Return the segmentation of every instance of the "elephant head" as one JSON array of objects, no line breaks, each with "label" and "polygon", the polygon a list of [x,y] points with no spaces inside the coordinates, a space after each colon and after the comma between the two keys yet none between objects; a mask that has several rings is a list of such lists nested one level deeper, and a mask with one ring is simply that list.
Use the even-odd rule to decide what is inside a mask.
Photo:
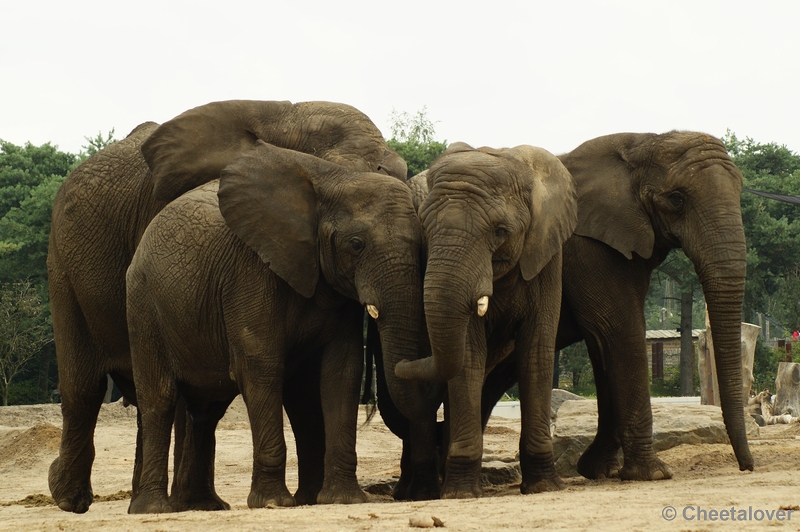
[{"label": "elephant head", "polygon": [[153,174],[155,199],[168,202],[194,187],[219,177],[219,173],[240,154],[250,149],[260,140],[280,147],[310,154],[357,171],[384,173],[405,181],[407,168],[403,159],[388,147],[380,132],[368,117],[353,107],[344,104],[328,102],[307,102],[231,100],[211,103],[191,109],[161,125],[144,143],[141,150],[147,163]]},{"label": "elephant head", "polygon": [[742,409],[740,335],[746,268],[746,247],[740,208],[740,197],[743,178],[718,139],[705,134],[689,132],[672,132],[660,135],[625,133],[601,137],[588,141],[569,153],[561,156],[561,160],[573,176],[578,192],[578,224],[574,233],[604,242],[630,259],[634,253],[645,259],[663,260],[670,248],[681,247],[693,263],[703,288],[708,308],[715,351],[721,404],[727,430],[741,469],[752,469],[753,461],[747,444]]},{"label": "elephant head", "polygon": [[429,193],[418,210],[427,238],[427,264],[424,282],[424,306],[433,357],[397,364],[397,374],[402,378],[435,381],[447,380],[458,374],[464,363],[466,349],[472,348],[466,340],[469,323],[487,314],[495,282],[508,276],[520,276],[528,282],[561,250],[562,243],[571,235],[576,222],[576,199],[570,175],[557,158],[544,150],[530,146],[520,146],[509,149],[474,148],[457,142],[432,164],[427,175]]},{"label": "elephant head", "polygon": [[404,414],[413,419],[423,407],[409,387],[394,376],[395,364],[403,358],[416,359],[422,322],[422,283],[419,259],[422,242],[422,227],[413,209],[410,190],[403,182],[382,174],[353,171],[320,158],[257,141],[254,147],[235,159],[221,171],[218,195],[220,211],[231,230],[298,293],[308,298],[316,294],[321,278],[337,292],[362,304],[376,320],[384,349],[386,378],[392,397]]}]

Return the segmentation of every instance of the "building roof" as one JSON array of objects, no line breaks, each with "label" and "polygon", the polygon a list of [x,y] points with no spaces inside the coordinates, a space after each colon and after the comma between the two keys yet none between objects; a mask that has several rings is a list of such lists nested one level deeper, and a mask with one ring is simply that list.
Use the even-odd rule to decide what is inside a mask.
[{"label": "building roof", "polygon": [[[646,330],[646,340],[666,340],[681,339],[681,333],[675,329],[666,329],[664,330]],[[698,338],[699,334],[706,329],[692,329],[692,338]]]}]

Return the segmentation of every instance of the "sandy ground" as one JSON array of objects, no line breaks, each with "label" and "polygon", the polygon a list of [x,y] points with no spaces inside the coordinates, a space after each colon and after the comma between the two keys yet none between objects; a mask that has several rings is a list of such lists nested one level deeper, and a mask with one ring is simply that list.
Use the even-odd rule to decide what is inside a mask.
[{"label": "sandy ground", "polygon": [[[130,516],[127,511],[135,442],[135,411],[113,403],[103,407],[95,438],[97,454],[92,479],[96,500],[87,513],[80,515],[65,513],[52,504],[47,486],[47,468],[57,453],[60,431],[60,412],[57,405],[0,407],[0,530],[198,530],[410,530],[409,519],[436,517],[450,530],[518,530],[540,528],[551,530],[714,530],[749,530],[766,526],[782,530],[800,530],[800,424],[761,428],[760,438],[750,441],[757,471],[750,473],[739,472],[729,445],[682,445],[659,454],[673,468],[675,479],[655,482],[590,481],[582,478],[566,479],[568,489],[557,493],[520,495],[518,484],[490,486],[482,499],[394,503],[388,495],[372,494],[370,503],[350,506],[311,506],[291,508],[250,510],[246,506],[251,467],[251,436],[243,407],[234,408],[221,423],[218,433],[216,480],[219,495],[231,504],[232,511]],[[361,427],[358,437],[359,479],[363,487],[379,493],[399,472],[400,443],[377,417]],[[512,461],[518,446],[519,420],[492,417],[485,439],[485,456]],[[293,435],[287,429],[286,438],[290,453],[287,482],[291,491],[297,485]],[[735,520],[728,514],[733,507]]]}]

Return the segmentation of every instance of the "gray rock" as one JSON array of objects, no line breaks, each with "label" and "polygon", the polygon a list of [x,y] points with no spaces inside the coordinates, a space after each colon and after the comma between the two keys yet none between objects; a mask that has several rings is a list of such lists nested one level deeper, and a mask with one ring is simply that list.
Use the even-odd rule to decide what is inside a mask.
[{"label": "gray rock", "polygon": [[551,395],[551,419],[556,419],[558,411],[564,402],[572,400],[586,400],[586,398],[561,389],[553,389]]},{"label": "gray rock", "polygon": [[[653,416],[654,450],[659,451],[665,450],[681,444],[729,443],[720,408],[706,405],[652,403]],[[577,476],[576,465],[581,454],[593,440],[597,429],[597,401],[587,400],[585,401],[565,401],[558,412],[553,439],[555,460],[558,473],[563,477]],[[747,415],[746,424],[748,436],[758,436],[758,425]],[[620,452],[620,460],[622,464],[622,457]]]},{"label": "gray rock", "polygon": [[510,484],[521,482],[521,470],[518,462],[513,463],[509,463],[501,461],[494,461],[492,462],[484,462],[481,469],[481,485],[485,487],[488,486]]}]

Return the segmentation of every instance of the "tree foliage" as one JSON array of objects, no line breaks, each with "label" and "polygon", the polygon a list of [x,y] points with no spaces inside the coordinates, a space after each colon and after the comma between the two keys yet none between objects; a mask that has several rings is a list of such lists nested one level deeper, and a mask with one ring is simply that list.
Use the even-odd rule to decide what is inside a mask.
[{"label": "tree foliage", "polygon": [[47,320],[40,319],[44,309],[39,294],[29,281],[6,284],[0,290],[0,385],[4,406],[8,405],[9,390],[12,381],[24,368],[26,364],[36,356],[44,345],[52,341],[52,329]]},{"label": "tree foliage", "polygon": [[[749,321],[754,321],[754,315],[759,312],[775,318],[789,330],[800,328],[800,211],[797,205],[781,202],[747,193],[742,194],[742,215],[747,243],[748,263],[744,318]],[[748,137],[742,140],[729,130],[722,139],[734,162],[743,174],[745,188],[788,195],[800,195],[800,155],[777,143],[759,143]]]},{"label": "tree foliage", "polygon": [[[46,261],[53,202],[56,193],[64,178],[79,162],[79,156],[61,151],[49,143],[37,147],[29,143],[21,147],[0,140],[0,284],[9,287],[27,286],[29,291],[36,294],[42,309],[25,318],[33,331],[35,325],[48,333],[44,336],[53,336],[49,310]],[[18,366],[4,391],[12,402],[19,402],[19,397],[15,390],[19,385],[40,390],[39,398],[49,396],[49,389],[54,386],[51,347],[39,348],[32,355],[23,357],[24,363]],[[9,301],[8,287],[3,295]],[[5,334],[6,325],[0,324],[3,329],[0,334]]]},{"label": "tree foliage", "polygon": [[390,117],[392,137],[387,141],[389,147],[396,151],[406,162],[408,166],[408,177],[412,177],[428,168],[433,161],[446,149],[446,141],[440,142],[435,140],[435,123],[428,118],[426,106],[413,115],[406,112],[398,112],[394,109]]}]

